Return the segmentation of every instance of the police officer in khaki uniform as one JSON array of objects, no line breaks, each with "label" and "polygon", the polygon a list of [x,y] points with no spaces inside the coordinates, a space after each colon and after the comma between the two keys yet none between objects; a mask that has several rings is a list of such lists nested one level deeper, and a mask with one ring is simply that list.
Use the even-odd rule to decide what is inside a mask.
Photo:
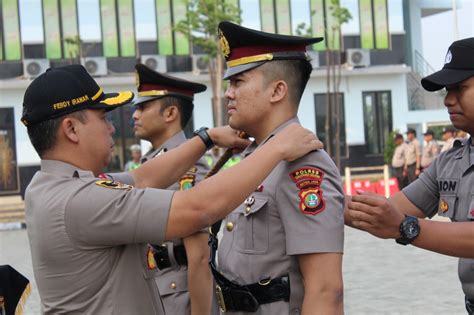
[{"label": "police officer in khaki uniform", "polygon": [[407,131],[407,139],[405,147],[405,156],[404,175],[407,176],[408,184],[414,181],[418,176],[420,174],[421,148],[419,141],[416,138],[416,130],[409,128]]},{"label": "police officer in khaki uniform", "polygon": [[[257,152],[255,157],[211,178],[188,190],[175,192],[144,187],[167,187],[178,180],[213,144],[230,147],[248,145],[230,127],[221,127],[208,130],[200,129],[194,138],[167,153],[150,161],[123,177],[128,183],[104,180],[97,177],[111,159],[114,129],[105,112],[130,102],[134,94],[130,92],[106,94],[79,64],[51,69],[37,77],[28,87],[24,97],[22,122],[26,125],[31,142],[41,158],[41,170],[36,173],[26,191],[25,211],[34,272],[44,314],[72,313],[79,314],[160,314],[164,312],[160,300],[148,286],[143,271],[143,263],[147,257],[143,249],[147,243],[160,244],[164,241],[184,237],[200,230],[226,215],[242,201],[270,172],[282,159],[293,160],[318,147],[319,143],[310,132],[294,124],[287,128]],[[230,191],[226,186],[230,179],[235,190]]]},{"label": "police officer in khaki uniform", "polygon": [[[134,102],[136,109],[133,115],[135,136],[141,139],[150,141],[153,147],[141,158],[143,163],[178,146],[187,140],[183,130],[192,115],[194,94],[205,91],[207,86],[201,84],[187,81],[153,71],[142,64],[137,64],[136,71],[138,98]],[[211,302],[212,283],[211,276],[207,260],[209,256],[208,237],[208,229],[182,239],[178,239],[149,247],[151,264],[146,269],[155,269],[154,279],[158,287],[166,314],[209,314]],[[181,179],[166,189],[177,191],[188,190],[204,178],[210,169],[202,157]]]},{"label": "police officer in khaki uniform", "polygon": [[[339,171],[325,151],[314,151],[291,163],[279,163],[269,176],[259,183],[245,201],[228,216],[224,223],[223,238],[219,248],[218,270],[213,270],[217,286],[217,297],[222,311],[241,313],[254,312],[258,314],[293,314],[317,312],[328,314],[343,314],[342,274],[341,269],[343,246],[343,203],[344,199]],[[279,134],[284,127],[292,123],[299,123],[296,116],[299,102],[312,69],[306,53],[306,46],[321,41],[323,38],[306,38],[271,34],[245,28],[229,22],[223,22],[219,24],[220,41],[228,68],[224,76],[230,82],[224,96],[228,99],[229,124],[256,139],[243,153],[244,161],[251,157],[263,145]]]},{"label": "police officer in khaki uniform", "polygon": [[421,164],[421,170],[423,170],[430,166],[433,161],[437,156],[439,153],[439,147],[436,141],[433,137],[434,137],[434,132],[430,129],[428,129],[424,134],[424,145],[422,151],[420,166]]},{"label": "police officer in khaki uniform", "polygon": [[447,127],[443,129],[443,133],[442,135],[444,142],[444,143],[441,149],[441,152],[444,152],[450,150],[453,146],[455,140],[454,136],[455,132],[455,129],[451,127]]},{"label": "police officer in khaki uniform", "polygon": [[[465,296],[466,308],[469,314],[474,314],[474,165],[474,144],[472,136],[474,135],[474,37],[453,42],[449,48],[443,69],[421,80],[424,88],[429,91],[436,91],[446,87],[447,93],[444,102],[454,126],[459,129],[464,130],[471,135],[471,139],[456,140],[453,149],[442,153],[434,160],[430,167],[421,174],[419,179],[388,200],[367,194],[352,197],[352,202],[348,203],[348,210],[345,215],[347,223],[383,238],[394,238],[402,245],[412,244],[418,247],[448,255],[459,257],[459,276]],[[431,221],[423,219],[436,214],[451,219],[451,223]]]},{"label": "police officer in khaki uniform", "polygon": [[406,143],[404,142],[403,135],[397,133],[394,138],[395,144],[396,146],[392,158],[391,164],[393,176],[397,178],[399,190],[403,189],[406,185],[407,178],[404,174],[405,156],[405,149]]}]

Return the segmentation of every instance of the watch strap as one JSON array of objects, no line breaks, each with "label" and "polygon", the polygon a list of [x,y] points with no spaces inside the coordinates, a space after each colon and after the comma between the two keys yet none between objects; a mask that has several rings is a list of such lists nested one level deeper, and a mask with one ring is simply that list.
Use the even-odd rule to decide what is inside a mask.
[{"label": "watch strap", "polygon": [[203,142],[206,147],[206,150],[208,150],[214,146],[214,143],[210,137],[207,131],[209,129],[206,127],[202,127],[195,131],[194,130],[194,135],[199,137]]}]

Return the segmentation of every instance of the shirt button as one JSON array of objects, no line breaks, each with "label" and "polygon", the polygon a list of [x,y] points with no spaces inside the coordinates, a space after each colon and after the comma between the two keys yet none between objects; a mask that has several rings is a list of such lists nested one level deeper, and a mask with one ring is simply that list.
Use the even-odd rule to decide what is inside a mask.
[{"label": "shirt button", "polygon": [[172,289],[176,289],[177,286],[175,282],[173,282],[170,284],[170,288]]},{"label": "shirt button", "polygon": [[233,222],[227,222],[226,225],[226,229],[230,232],[234,229],[234,225]]},{"label": "shirt button", "polygon": [[249,212],[250,214],[251,208],[250,207],[246,207],[245,211],[247,215]]}]

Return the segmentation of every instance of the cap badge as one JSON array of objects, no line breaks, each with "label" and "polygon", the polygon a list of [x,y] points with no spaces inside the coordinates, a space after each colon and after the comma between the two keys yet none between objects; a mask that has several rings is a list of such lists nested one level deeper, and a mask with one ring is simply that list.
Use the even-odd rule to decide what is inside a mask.
[{"label": "cap badge", "polygon": [[449,49],[445,58],[445,64],[447,64],[451,62],[452,60],[452,54],[450,50]]},{"label": "cap badge", "polygon": [[139,89],[140,85],[140,79],[138,71],[135,71],[135,78],[137,91]]},{"label": "cap badge", "polygon": [[222,53],[225,57],[226,58],[228,58],[230,54],[230,48],[229,44],[222,31],[220,29],[219,31],[219,39],[221,47]]}]

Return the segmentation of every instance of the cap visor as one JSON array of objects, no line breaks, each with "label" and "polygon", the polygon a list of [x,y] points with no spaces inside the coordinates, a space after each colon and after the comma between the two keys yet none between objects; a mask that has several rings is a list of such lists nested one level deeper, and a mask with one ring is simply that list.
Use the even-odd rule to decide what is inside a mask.
[{"label": "cap visor", "polygon": [[132,103],[135,106],[149,101],[163,97],[164,96],[143,96],[135,99]]},{"label": "cap visor", "polygon": [[436,91],[441,89],[449,85],[453,85],[465,80],[474,75],[474,70],[470,69],[468,70],[448,69],[446,68],[432,74],[422,79],[421,83],[424,89],[428,91]]},{"label": "cap visor", "polygon": [[268,61],[260,61],[258,62],[257,62],[245,64],[240,65],[226,69],[226,71],[223,78],[225,80],[229,79],[232,76],[257,67],[263,64]]},{"label": "cap visor", "polygon": [[123,92],[103,94],[100,101],[94,105],[94,108],[98,108],[102,109],[111,110],[123,105],[129,104],[132,100],[134,96],[133,92],[129,91],[123,91]]}]

